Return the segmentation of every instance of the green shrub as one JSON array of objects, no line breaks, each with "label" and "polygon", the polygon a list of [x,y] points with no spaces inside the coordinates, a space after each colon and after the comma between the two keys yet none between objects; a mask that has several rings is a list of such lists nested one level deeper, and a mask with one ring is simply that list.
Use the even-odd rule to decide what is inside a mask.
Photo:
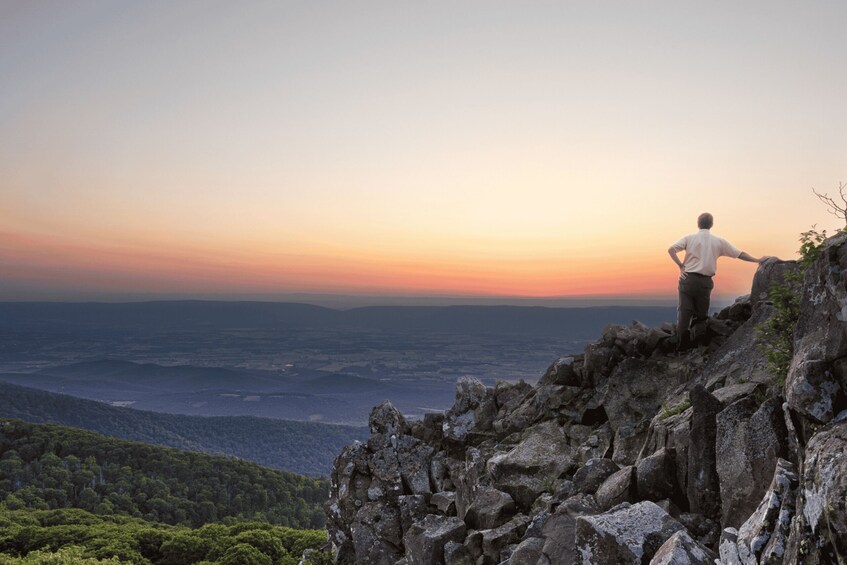
[{"label": "green shrub", "polygon": [[800,310],[800,301],[805,274],[808,269],[821,254],[827,236],[826,231],[818,232],[814,226],[809,230],[802,233],[799,240],[801,244],[798,252],[800,256],[798,262],[799,268],[786,274],[781,283],[774,285],[769,289],[768,298],[773,305],[774,311],[771,317],[757,328],[760,344],[768,363],[768,368],[777,378],[780,386],[784,383],[793,357],[794,334]]}]

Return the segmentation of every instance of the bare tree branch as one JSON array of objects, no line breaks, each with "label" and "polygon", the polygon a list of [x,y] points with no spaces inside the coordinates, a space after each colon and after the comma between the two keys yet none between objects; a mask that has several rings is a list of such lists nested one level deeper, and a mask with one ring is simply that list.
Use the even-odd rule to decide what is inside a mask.
[{"label": "bare tree branch", "polygon": [[812,190],[816,197],[826,206],[829,213],[843,220],[847,226],[847,183],[839,182],[839,196],[843,203],[843,205],[839,205],[834,198],[830,197],[827,193],[819,193],[813,186]]}]

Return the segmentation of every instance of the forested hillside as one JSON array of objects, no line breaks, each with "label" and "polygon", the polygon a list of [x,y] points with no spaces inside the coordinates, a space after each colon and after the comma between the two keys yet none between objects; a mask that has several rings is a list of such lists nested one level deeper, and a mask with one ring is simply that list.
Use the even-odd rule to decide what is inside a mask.
[{"label": "forested hillside", "polygon": [[262,467],[250,462],[110,438],[98,434],[56,425],[38,425],[15,420],[0,420],[0,499],[10,509],[28,508],[41,509],[79,508],[101,515],[133,516],[156,522],[197,526],[222,520],[256,520],[297,528],[320,528],[325,524],[321,506],[328,492],[327,481]]},{"label": "forested hillside", "polygon": [[35,423],[57,423],[124,439],[213,454],[232,456],[250,460],[268,467],[314,476],[327,476],[337,451],[355,440],[364,440],[368,434],[367,429],[326,424],[241,416],[225,417],[206,417],[165,414],[110,406],[104,403],[0,382],[0,418],[15,418]]},{"label": "forested hillside", "polygon": [[[201,527],[170,526],[122,516],[101,516],[77,509],[49,510],[9,510],[0,502],[0,564],[42,565],[49,564],[76,565],[94,565],[119,563],[177,565],[197,563],[228,565],[297,565],[305,549],[318,550],[326,540],[326,532],[318,530],[298,530],[257,522],[244,522],[232,524],[207,524]],[[329,562],[324,554],[315,551],[307,562],[311,565],[322,565]]]}]

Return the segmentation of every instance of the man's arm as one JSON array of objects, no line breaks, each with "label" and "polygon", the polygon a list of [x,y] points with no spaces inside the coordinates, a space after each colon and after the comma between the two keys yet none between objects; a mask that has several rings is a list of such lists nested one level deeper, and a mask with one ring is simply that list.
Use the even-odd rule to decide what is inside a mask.
[{"label": "man's arm", "polygon": [[756,258],[742,251],[737,258],[748,262],[758,263],[761,264],[772,257],[764,256],[760,258]]},{"label": "man's arm", "polygon": [[687,273],[685,272],[683,263],[681,262],[678,256],[679,250],[673,246],[668,249],[668,253],[672,260],[676,263],[680,270],[680,278],[687,278]]}]

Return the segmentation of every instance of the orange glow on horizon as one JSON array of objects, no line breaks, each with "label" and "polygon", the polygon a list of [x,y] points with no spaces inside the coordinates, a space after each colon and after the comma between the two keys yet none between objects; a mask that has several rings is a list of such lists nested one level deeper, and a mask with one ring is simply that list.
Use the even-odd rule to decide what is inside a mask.
[{"label": "orange glow on horizon", "polygon": [[[50,237],[0,232],[0,256],[14,279],[45,284],[60,282],[64,287],[126,292],[263,293],[303,292],[357,294],[545,297],[637,297],[674,296],[676,270],[665,253],[657,252],[614,259],[607,256],[584,256],[565,261],[555,256],[462,258],[431,253],[425,257],[407,257],[324,250],[323,254],[306,254],[275,252],[236,253],[173,247],[166,250],[141,247],[99,245],[65,241]],[[724,259],[718,277],[718,294],[745,293],[755,268]]]}]

